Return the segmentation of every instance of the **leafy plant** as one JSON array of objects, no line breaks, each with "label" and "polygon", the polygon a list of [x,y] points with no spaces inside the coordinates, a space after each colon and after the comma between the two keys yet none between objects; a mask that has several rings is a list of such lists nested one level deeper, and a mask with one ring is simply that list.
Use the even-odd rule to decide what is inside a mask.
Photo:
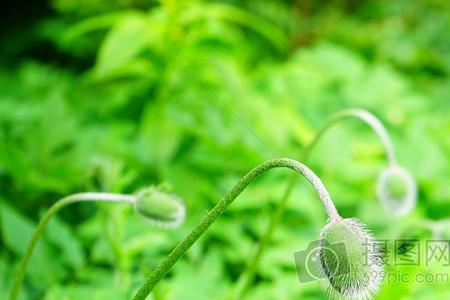
[{"label": "leafy plant", "polygon": [[[329,217],[328,223],[322,231],[321,236],[324,240],[334,243],[341,242],[348,248],[348,253],[337,253],[337,260],[347,259],[351,262],[350,267],[350,274],[343,275],[335,270],[340,267],[335,257],[328,256],[321,252],[321,264],[330,286],[327,290],[329,293],[353,297],[367,297],[376,293],[381,279],[380,273],[382,269],[379,253],[375,250],[369,253],[367,258],[365,249],[366,245],[372,249],[377,249],[373,239],[369,234],[357,221],[350,219],[343,219],[338,213],[326,189],[320,180],[309,168],[297,161],[283,158],[266,161],[258,165],[241,178],[227,194],[196,226],[172,251],[149,276],[144,284],[135,295],[134,299],[145,299],[158,283],[168,272],[181,257],[217,219],[242,192],[256,177],[271,169],[280,167],[289,168],[303,175],[313,186],[321,200]],[[369,264],[364,264],[368,258]]]},{"label": "leafy plant", "polygon": [[[369,126],[375,133],[383,145],[389,166],[382,171],[378,179],[377,190],[379,199],[383,204],[387,212],[393,215],[404,215],[410,212],[414,207],[416,200],[416,189],[414,181],[409,172],[398,166],[392,142],[387,131],[379,119],[366,110],[358,109],[348,109],[336,113],[322,126],[316,135],[304,151],[302,156],[302,160],[307,160],[315,146],[332,126],[349,118],[357,118]],[[253,278],[256,268],[274,231],[280,220],[290,196],[293,187],[297,179],[293,176],[284,192],[277,209],[273,215],[266,231],[262,237],[255,254],[249,262],[246,269],[242,274],[238,281],[233,297],[235,299],[241,299]],[[405,182],[407,186],[406,192],[397,196],[391,196],[391,190],[388,184],[389,178],[401,173],[401,180]],[[364,236],[362,229],[356,228],[360,225],[354,224],[349,226],[355,226],[357,232]],[[363,298],[368,296],[355,291],[354,295]],[[350,297],[354,292],[349,292]],[[362,266],[357,269],[364,269]],[[352,289],[351,285],[347,288]],[[396,184],[402,185],[402,182]],[[354,285],[361,285],[356,283]]]},{"label": "leafy plant", "polygon": [[[150,227],[140,218],[136,218],[131,205],[75,205],[53,217],[33,253],[21,293],[22,298],[52,300],[67,299],[129,299],[150,272],[186,233],[247,169],[271,157],[295,157],[309,145],[321,125],[335,112],[352,107],[367,109],[380,118],[391,134],[399,161],[408,168],[417,183],[418,207],[401,218],[379,218],[383,206],[377,199],[375,178],[386,165],[384,146],[358,122],[333,127],[325,143],[318,143],[306,163],[322,177],[332,195],[341,195],[338,208],[342,216],[357,216],[380,238],[432,238],[432,232],[426,228],[409,229],[425,221],[434,222],[450,217],[449,160],[450,62],[448,54],[449,1],[438,0],[394,1],[221,1],[95,1],[53,0],[30,2],[26,11],[14,4],[2,8],[0,66],[0,299],[7,299],[15,270],[39,219],[55,200],[78,191],[106,192],[129,194],[150,182],[168,183],[185,199],[189,213],[184,226],[173,232]],[[152,295],[159,300],[206,300],[228,296],[248,265],[249,253],[253,253],[278,205],[288,179],[283,172],[273,171],[256,181],[241,195],[247,201],[236,201],[169,273]],[[283,215],[266,248],[245,295],[246,300],[328,299],[317,283],[299,284],[291,255],[309,242],[326,221],[325,213],[308,189],[294,184]],[[449,298],[448,283],[382,283],[377,299]],[[409,276],[445,269],[419,267],[385,268],[388,275],[400,272]],[[403,196],[406,189],[403,180],[392,175],[387,182],[390,196]]]},{"label": "leafy plant", "polygon": [[153,188],[148,188],[135,195],[100,193],[79,193],[64,197],[51,206],[47,212],[43,217],[37,226],[29,243],[18,269],[16,278],[13,284],[9,299],[14,300],[17,298],[26,272],[27,266],[36,245],[39,239],[42,235],[46,225],[50,220],[58,211],[67,206],[74,203],[85,202],[112,202],[127,203],[134,206],[136,213],[140,215],[156,225],[166,227],[179,225],[184,220],[185,214],[184,204],[176,196],[165,193]]}]

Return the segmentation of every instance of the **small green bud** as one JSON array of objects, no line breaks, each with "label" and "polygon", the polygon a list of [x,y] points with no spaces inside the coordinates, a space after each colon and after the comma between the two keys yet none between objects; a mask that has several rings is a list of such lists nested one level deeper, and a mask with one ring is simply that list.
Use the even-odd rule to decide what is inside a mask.
[{"label": "small green bud", "polygon": [[326,279],[324,282],[325,289],[332,299],[367,299],[372,297],[377,292],[382,279],[382,275],[383,269],[381,256],[373,239],[364,226],[354,219],[343,219],[331,221],[322,229],[320,236],[320,247],[319,254],[321,267]]},{"label": "small green bud", "polygon": [[415,207],[417,200],[417,189],[415,181],[411,174],[404,168],[397,166],[390,166],[381,172],[378,178],[377,185],[377,194],[382,204],[386,211],[396,216],[403,216],[407,214]]},{"label": "small green bud", "polygon": [[151,187],[141,191],[137,195],[134,203],[136,212],[155,225],[163,227],[175,227],[179,225],[184,221],[185,215],[185,206],[181,199],[176,195],[167,193],[155,187]]}]

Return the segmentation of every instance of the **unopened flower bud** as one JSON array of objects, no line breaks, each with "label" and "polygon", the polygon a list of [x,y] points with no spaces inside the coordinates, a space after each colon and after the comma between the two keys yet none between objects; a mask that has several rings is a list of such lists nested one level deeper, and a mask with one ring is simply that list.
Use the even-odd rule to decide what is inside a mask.
[{"label": "unopened flower bud", "polygon": [[406,215],[415,207],[417,199],[417,189],[415,181],[411,174],[404,168],[397,166],[390,166],[381,172],[378,178],[377,185],[377,194],[385,210],[390,213],[396,216],[402,216]]},{"label": "unopened flower bud", "polygon": [[163,227],[175,227],[179,225],[184,221],[185,215],[185,206],[181,199],[176,195],[167,193],[155,187],[150,187],[139,192],[136,197],[135,204],[135,209],[137,213],[155,225]]},{"label": "unopened flower bud", "polygon": [[325,289],[332,299],[366,299],[370,298],[377,293],[381,282],[383,269],[381,256],[374,240],[364,226],[354,219],[343,219],[336,221],[330,221],[322,230],[320,236],[320,266],[325,277],[324,285]]}]

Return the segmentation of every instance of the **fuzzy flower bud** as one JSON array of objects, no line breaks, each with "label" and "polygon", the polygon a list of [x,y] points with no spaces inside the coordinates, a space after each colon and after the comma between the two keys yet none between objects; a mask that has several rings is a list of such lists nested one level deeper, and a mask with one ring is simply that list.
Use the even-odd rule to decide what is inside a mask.
[{"label": "fuzzy flower bud", "polygon": [[323,283],[325,289],[332,299],[371,299],[377,292],[381,282],[383,269],[381,255],[378,250],[375,241],[364,226],[354,219],[343,219],[335,221],[331,221],[321,230],[320,237],[320,246],[319,255],[321,268],[325,279]]},{"label": "fuzzy flower bud", "polygon": [[136,212],[148,221],[155,225],[162,227],[170,228],[178,226],[184,221],[185,215],[185,207],[183,202],[178,196],[164,192],[159,189],[154,187],[150,187],[139,192],[136,197],[134,205]]},{"label": "fuzzy flower bud", "polygon": [[404,168],[395,165],[387,168],[380,173],[377,183],[377,194],[385,210],[396,216],[405,216],[415,207],[417,199],[417,189],[415,181],[411,174]]}]

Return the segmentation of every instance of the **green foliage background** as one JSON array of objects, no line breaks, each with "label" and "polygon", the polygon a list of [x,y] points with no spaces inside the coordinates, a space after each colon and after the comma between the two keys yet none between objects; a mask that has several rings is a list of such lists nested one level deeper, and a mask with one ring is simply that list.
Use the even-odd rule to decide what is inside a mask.
[{"label": "green foliage background", "polygon": [[[265,159],[284,156],[298,159],[320,125],[333,113],[347,107],[367,108],[382,119],[392,136],[400,162],[412,172],[419,185],[419,206],[409,217],[395,220],[384,213],[374,193],[376,176],[386,164],[382,146],[366,126],[352,120],[331,129],[307,163],[325,182],[343,217],[357,217],[369,226],[377,238],[407,238],[412,234],[408,227],[426,220],[446,219],[450,214],[450,88],[450,6],[446,0],[384,1],[245,1],[56,0],[10,3],[2,13],[0,91],[0,299],[6,298],[16,265],[41,214],[55,201],[65,195],[81,191],[135,192],[139,187],[164,183],[184,198],[189,213],[185,225],[173,231],[152,228],[134,215],[130,207],[82,204],[66,208],[50,225],[32,260],[21,299],[129,299],[144,278],[170,250],[229,189],[250,168]],[[265,227],[287,183],[288,171],[275,169],[252,185],[175,267],[154,293],[153,299],[224,299],[229,294]],[[285,215],[258,270],[256,282],[249,291],[247,299],[326,299],[318,283],[298,284],[292,254],[305,248],[327,220],[318,198],[305,187],[305,180],[299,180]],[[449,283],[384,283],[378,299],[449,299]],[[416,266],[400,270],[412,274],[431,271]]]}]

